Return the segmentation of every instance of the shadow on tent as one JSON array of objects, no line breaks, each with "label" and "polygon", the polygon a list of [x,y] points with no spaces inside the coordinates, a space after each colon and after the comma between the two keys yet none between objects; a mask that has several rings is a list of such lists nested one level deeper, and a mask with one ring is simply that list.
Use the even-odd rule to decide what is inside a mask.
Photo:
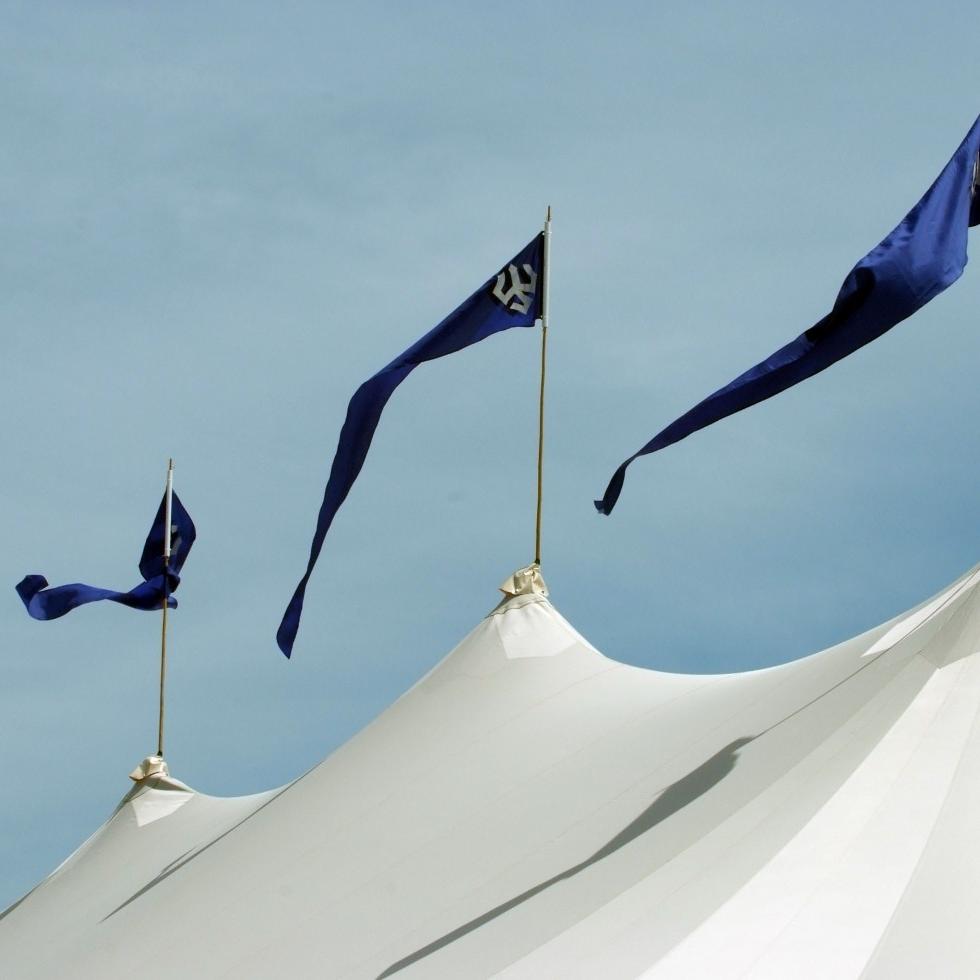
[{"label": "shadow on tent", "polygon": [[518,906],[554,885],[570,878],[614,853],[703,795],[728,775],[736,766],[738,750],[758,736],[745,736],[732,741],[700,765],[663,790],[649,807],[598,850],[581,862],[538,884],[464,924],[394,963],[378,976],[377,980],[382,980],[425,958]]}]

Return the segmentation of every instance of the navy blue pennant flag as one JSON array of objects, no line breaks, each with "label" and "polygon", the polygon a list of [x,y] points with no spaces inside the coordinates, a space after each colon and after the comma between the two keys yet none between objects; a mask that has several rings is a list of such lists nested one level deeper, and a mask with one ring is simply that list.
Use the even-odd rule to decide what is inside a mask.
[{"label": "navy blue pennant flag", "polygon": [[161,503],[146,540],[139,566],[144,581],[126,593],[77,583],[50,588],[44,575],[27,575],[16,588],[29,614],[40,621],[59,618],[79,606],[97,601],[108,600],[140,610],[160,609],[166,599],[169,608],[176,608],[177,602],[172,596],[180,582],[180,571],[196,537],[196,530],[193,522],[174,491],[172,498],[171,523],[171,555],[168,563],[163,556],[165,509],[165,496]]},{"label": "navy blue pennant flag", "polygon": [[540,316],[543,272],[543,237],[541,233],[433,329],[358,388],[350,401],[318,517],[307,568],[288,605],[277,633],[278,646],[290,658],[301,617],[306,587],[333,520],[356,480],[365,460],[384,407],[399,384],[420,364],[458,351],[501,331],[516,327],[531,327]]},{"label": "navy blue pennant flag", "polygon": [[633,460],[664,448],[713,423],[771,397],[816,374],[875,339],[918,310],[959,278],[967,262],[968,228],[980,223],[980,191],[978,187],[978,154],[980,150],[980,118],[931,187],[898,226],[853,268],[845,279],[831,312],[799,337],[699,403],[660,432],[616,470],[602,499],[594,502],[598,512],[610,515],[619,497],[627,468]]}]

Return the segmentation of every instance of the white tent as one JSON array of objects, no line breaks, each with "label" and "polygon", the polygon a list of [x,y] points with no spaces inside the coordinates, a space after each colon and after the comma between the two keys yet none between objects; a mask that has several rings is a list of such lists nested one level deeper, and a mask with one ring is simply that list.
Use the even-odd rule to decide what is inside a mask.
[{"label": "white tent", "polygon": [[527,578],[432,671],[368,727],[306,775],[281,789],[251,797],[220,799],[198,793],[158,771],[141,778],[101,829],[0,921],[0,975],[6,978],[376,978],[381,977],[622,978],[975,978],[980,975],[980,565],[936,598],[892,622],[814,656],[770,669],[711,676],[667,674],[623,665],[605,658],[581,637]]}]

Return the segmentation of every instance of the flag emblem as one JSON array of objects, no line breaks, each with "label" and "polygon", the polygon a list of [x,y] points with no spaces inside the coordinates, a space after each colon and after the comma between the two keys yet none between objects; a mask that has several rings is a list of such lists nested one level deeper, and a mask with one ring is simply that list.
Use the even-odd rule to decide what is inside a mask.
[{"label": "flag emblem", "polygon": [[516,265],[511,262],[505,270],[501,271],[497,277],[492,293],[493,297],[507,309],[515,313],[525,314],[530,310],[537,286],[537,274],[532,266],[527,263],[523,263],[523,271],[528,279],[522,279],[520,271]]}]

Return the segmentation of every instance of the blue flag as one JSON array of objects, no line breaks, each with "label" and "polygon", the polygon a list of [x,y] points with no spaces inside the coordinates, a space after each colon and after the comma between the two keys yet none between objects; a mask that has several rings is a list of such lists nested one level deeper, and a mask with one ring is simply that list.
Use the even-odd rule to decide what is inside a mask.
[{"label": "blue flag", "polygon": [[301,617],[306,587],[334,517],[348,495],[364,463],[383,410],[394,390],[420,364],[460,350],[499,332],[515,327],[531,327],[540,316],[543,273],[543,236],[539,234],[507,264],[434,328],[380,371],[361,385],[350,400],[319,513],[307,568],[288,605],[277,633],[277,643],[286,657],[290,657]]},{"label": "blue flag", "polygon": [[163,557],[165,510],[165,497],[161,503],[145,543],[139,566],[144,581],[126,593],[78,583],[49,588],[44,575],[27,575],[16,588],[30,615],[39,621],[59,618],[79,606],[100,600],[109,600],[140,610],[161,609],[165,600],[171,609],[178,605],[172,595],[180,582],[180,571],[196,537],[196,528],[175,492],[172,496],[171,525],[171,555],[168,563]]},{"label": "blue flag", "polygon": [[959,278],[967,262],[967,228],[980,223],[980,195],[977,164],[980,151],[980,119],[977,120],[946,167],[916,206],[886,238],[857,263],[845,279],[831,312],[799,337],[710,396],[670,424],[616,470],[601,500],[594,502],[600,513],[611,514],[621,492],[627,468],[633,460],[664,448],[713,423],[771,397],[816,374],[875,339],[918,310]]}]

